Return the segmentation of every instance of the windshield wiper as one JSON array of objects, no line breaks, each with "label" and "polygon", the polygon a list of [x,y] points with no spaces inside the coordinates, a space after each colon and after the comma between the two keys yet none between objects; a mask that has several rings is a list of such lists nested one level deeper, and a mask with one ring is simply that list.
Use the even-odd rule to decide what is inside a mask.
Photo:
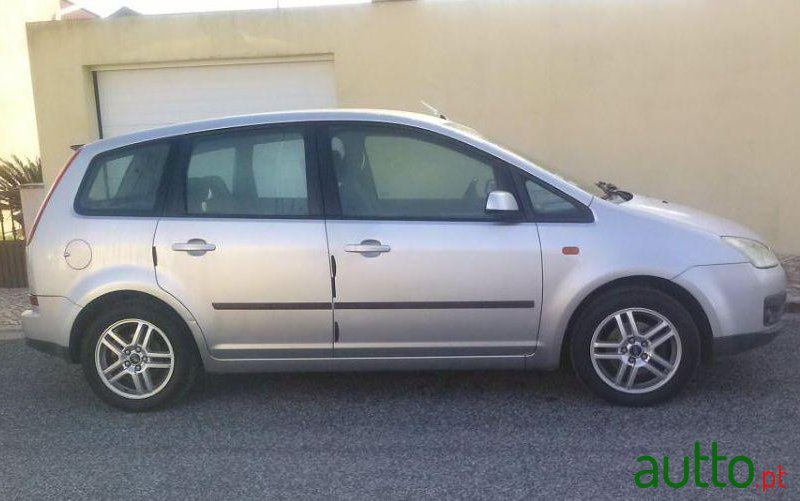
[{"label": "windshield wiper", "polygon": [[602,198],[607,201],[615,196],[621,197],[624,201],[630,201],[634,196],[629,192],[621,190],[615,185],[611,183],[603,181],[596,182],[597,187],[604,192],[604,196]]}]

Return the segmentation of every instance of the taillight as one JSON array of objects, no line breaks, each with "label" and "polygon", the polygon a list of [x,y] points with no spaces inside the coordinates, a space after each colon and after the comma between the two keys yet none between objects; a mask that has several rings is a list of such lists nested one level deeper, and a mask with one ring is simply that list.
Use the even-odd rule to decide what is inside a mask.
[{"label": "taillight", "polygon": [[77,148],[63,167],[55,179],[51,187],[41,205],[34,220],[30,233],[26,237],[26,245],[29,245],[33,239],[38,224],[54,191],[69,167],[78,155],[81,149]]}]

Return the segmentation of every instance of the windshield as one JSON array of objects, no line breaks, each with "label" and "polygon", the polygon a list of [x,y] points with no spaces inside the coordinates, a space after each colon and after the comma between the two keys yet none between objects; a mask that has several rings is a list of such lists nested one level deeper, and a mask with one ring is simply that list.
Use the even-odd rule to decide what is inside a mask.
[{"label": "windshield", "polygon": [[579,188],[588,193],[602,199],[609,199],[608,193],[597,186],[597,184],[588,180],[578,178],[572,175],[568,176],[559,170],[546,165],[545,164],[520,153],[506,146],[487,137],[475,130],[467,126],[454,122],[446,122],[447,126],[459,131],[472,135],[489,142],[517,156],[526,160],[556,176],[568,183]]}]

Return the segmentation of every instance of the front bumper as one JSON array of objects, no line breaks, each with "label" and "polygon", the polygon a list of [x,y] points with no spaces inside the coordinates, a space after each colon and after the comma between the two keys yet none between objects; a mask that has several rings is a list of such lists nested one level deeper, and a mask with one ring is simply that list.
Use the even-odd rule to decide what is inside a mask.
[{"label": "front bumper", "polygon": [[774,340],[783,330],[783,323],[779,322],[768,329],[758,332],[741,334],[713,339],[713,352],[714,356],[724,356],[736,354],[756,348],[767,344]]},{"label": "front bumper", "polygon": [[39,305],[33,309],[24,311],[21,316],[22,330],[27,344],[47,353],[69,358],[69,348],[71,328],[81,308],[66,298],[53,296],[38,296]]},{"label": "front bumper", "polygon": [[708,318],[713,337],[712,348],[714,356],[736,353],[767,344],[779,334],[782,328],[781,316],[783,312],[787,282],[785,273],[780,266],[768,269],[758,269],[747,263],[692,267],[673,280],[689,291],[700,303]]}]

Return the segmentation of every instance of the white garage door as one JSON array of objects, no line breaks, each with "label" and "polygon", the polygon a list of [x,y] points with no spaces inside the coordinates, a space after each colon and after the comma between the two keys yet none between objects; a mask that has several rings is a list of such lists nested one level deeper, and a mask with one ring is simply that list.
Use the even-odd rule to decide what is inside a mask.
[{"label": "white garage door", "polygon": [[102,136],[109,137],[135,131],[180,122],[233,115],[297,109],[326,108],[336,107],[336,88],[332,61],[292,62],[245,64],[229,64],[208,66],[107,70],[97,72],[98,102]]}]

